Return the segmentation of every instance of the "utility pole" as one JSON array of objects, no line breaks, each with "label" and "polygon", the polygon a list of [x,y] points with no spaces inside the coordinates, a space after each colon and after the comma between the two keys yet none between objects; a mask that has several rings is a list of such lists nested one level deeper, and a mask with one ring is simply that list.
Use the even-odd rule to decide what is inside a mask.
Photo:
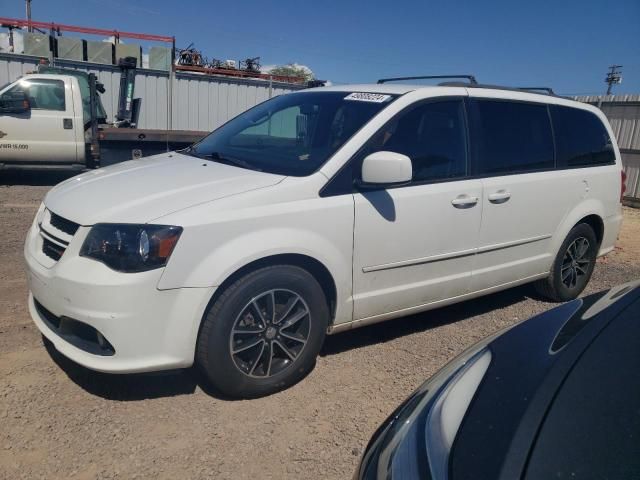
[{"label": "utility pole", "polygon": [[606,76],[605,81],[608,85],[606,96],[611,94],[612,86],[615,84],[620,84],[622,81],[622,75],[621,71],[622,65],[613,65],[609,67],[609,71]]},{"label": "utility pole", "polygon": [[[27,21],[31,22],[31,0],[26,0],[26,17]],[[33,30],[31,26],[29,24],[28,28],[28,32],[33,32]]]}]

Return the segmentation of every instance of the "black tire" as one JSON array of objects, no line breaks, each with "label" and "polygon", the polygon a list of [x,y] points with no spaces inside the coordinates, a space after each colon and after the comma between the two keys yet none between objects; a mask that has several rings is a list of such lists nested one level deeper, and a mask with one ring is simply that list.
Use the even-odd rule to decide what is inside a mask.
[{"label": "black tire", "polygon": [[[584,223],[580,223],[571,230],[561,246],[552,266],[549,276],[544,279],[537,281],[534,285],[539,294],[555,302],[562,302],[575,299],[585,288],[593,272],[599,248],[599,243],[592,227]],[[582,251],[586,244],[586,250]]]},{"label": "black tire", "polygon": [[259,269],[240,278],[223,291],[205,313],[196,349],[196,362],[212,385],[223,394],[236,398],[253,398],[268,395],[287,388],[301,380],[313,367],[324,340],[329,320],[329,311],[324,293],[317,280],[308,272],[300,267],[285,265],[278,265]]}]

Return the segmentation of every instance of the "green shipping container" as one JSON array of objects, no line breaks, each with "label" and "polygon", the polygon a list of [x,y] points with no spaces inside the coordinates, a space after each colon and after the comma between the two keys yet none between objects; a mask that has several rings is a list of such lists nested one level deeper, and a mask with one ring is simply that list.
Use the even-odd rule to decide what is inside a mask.
[{"label": "green shipping container", "polygon": [[86,41],[87,60],[88,62],[113,65],[114,63],[114,46],[111,42]]},{"label": "green shipping container", "polygon": [[57,37],[57,57],[63,59],[82,61],[86,60],[86,44],[85,40],[71,37]]}]

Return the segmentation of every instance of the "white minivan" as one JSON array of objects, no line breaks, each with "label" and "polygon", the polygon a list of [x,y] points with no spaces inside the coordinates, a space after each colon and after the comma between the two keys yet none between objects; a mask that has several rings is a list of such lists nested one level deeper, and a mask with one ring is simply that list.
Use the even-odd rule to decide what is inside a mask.
[{"label": "white minivan", "polygon": [[291,386],[312,369],[325,335],[446,305],[529,282],[550,299],[563,302],[579,295],[591,276],[597,257],[612,250],[621,224],[622,169],[619,151],[605,116],[594,107],[549,94],[469,83],[452,82],[433,86],[382,83],[310,89],[275,97],[237,116],[192,147],[84,173],[58,185],[47,194],[28,233],[24,250],[30,287],[29,310],[37,326],[62,354],[93,370],[125,373],[188,367],[196,363],[220,392],[235,397],[256,397]]}]

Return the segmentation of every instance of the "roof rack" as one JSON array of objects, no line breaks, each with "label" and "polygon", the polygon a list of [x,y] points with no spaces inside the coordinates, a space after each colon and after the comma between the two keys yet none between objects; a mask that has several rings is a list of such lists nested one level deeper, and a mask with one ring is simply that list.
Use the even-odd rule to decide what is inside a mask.
[{"label": "roof rack", "polygon": [[474,88],[479,88],[503,90],[514,91],[538,93],[547,94],[547,95],[559,97],[551,88],[547,87],[511,87],[496,85],[474,83],[476,84],[468,84],[464,82],[442,82],[437,85],[440,86],[461,87]]},{"label": "roof rack", "polygon": [[546,87],[516,87],[517,89],[527,91],[536,91],[545,92],[549,95],[557,96],[556,95],[552,88]]},{"label": "roof rack", "polygon": [[406,77],[384,78],[377,81],[378,84],[381,84],[389,82],[409,80],[435,79],[466,79],[470,82],[464,85],[477,85],[478,83],[473,75],[438,75],[434,76],[414,76]]},{"label": "roof rack", "polygon": [[378,79],[377,83],[381,84],[389,82],[411,80],[434,79],[465,79],[469,82],[451,81],[438,83],[438,86],[469,87],[474,88],[482,88],[525,92],[540,93],[546,94],[552,96],[559,96],[549,87],[511,87],[487,84],[479,84],[474,75],[433,75],[431,76],[421,76],[399,77]]}]

